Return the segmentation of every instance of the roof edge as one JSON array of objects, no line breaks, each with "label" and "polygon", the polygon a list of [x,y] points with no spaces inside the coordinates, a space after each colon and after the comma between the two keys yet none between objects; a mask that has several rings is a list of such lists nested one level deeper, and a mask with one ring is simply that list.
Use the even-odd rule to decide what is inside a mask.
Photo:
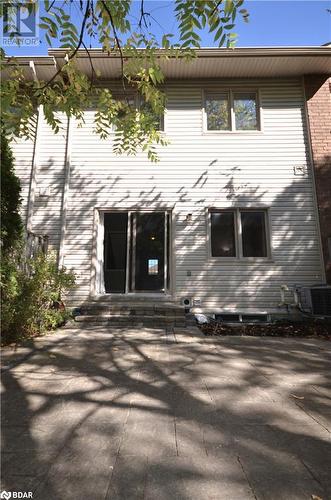
[{"label": "roof edge", "polygon": [[[331,46],[308,46],[306,47],[249,47],[227,48],[215,48],[217,47],[195,49],[196,57],[233,57],[252,56],[256,57],[261,56],[279,56],[283,55],[290,56],[296,56],[300,55],[307,56],[331,54]],[[121,57],[117,50],[107,55],[101,48],[93,48],[88,51],[94,57]],[[65,49],[48,49],[48,56],[60,57],[64,57],[67,52]],[[80,49],[77,53],[79,57],[89,57],[85,49]],[[166,51],[163,49],[158,49],[157,51],[160,55]],[[144,51],[143,47],[142,49],[137,49]]]},{"label": "roof edge", "polygon": [[[253,57],[300,56],[320,56],[331,55],[331,46],[323,46],[288,47],[241,47],[229,49],[227,48],[220,48],[208,47],[194,50],[198,58],[219,57],[231,58],[240,57]],[[58,48],[48,49],[48,55],[10,56],[6,60],[14,59],[23,63],[32,60],[46,63],[54,61],[54,58],[64,58],[68,51],[66,49]],[[105,53],[101,48],[91,48],[88,53],[93,57],[98,58],[103,57],[116,58],[120,57],[119,53],[115,51],[109,54]],[[79,58],[89,57],[85,49],[80,49],[77,53]],[[157,50],[161,54],[165,51],[162,49]]]}]

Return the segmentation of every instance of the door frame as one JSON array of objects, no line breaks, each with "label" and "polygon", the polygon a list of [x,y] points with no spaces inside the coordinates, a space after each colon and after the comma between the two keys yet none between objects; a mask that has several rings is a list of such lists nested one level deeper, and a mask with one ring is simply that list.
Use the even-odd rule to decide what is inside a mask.
[{"label": "door frame", "polygon": [[[91,295],[120,296],[124,297],[137,296],[141,297],[145,295],[149,297],[153,296],[162,297],[173,297],[175,288],[175,272],[174,261],[175,257],[174,252],[175,248],[174,241],[175,241],[174,234],[175,229],[174,216],[175,216],[173,207],[165,206],[160,206],[152,208],[130,207],[110,207],[94,208],[94,215],[93,246],[92,256],[91,278]],[[167,279],[167,266],[169,266],[169,285],[164,292],[146,291],[130,291],[129,282],[129,270],[131,254],[130,255],[131,237],[131,213],[148,213],[163,212],[169,215],[169,230],[167,234],[169,241],[169,246],[165,243],[165,283]],[[125,293],[106,293],[104,281],[104,214],[108,212],[123,212],[128,213],[127,249],[126,264],[126,289]],[[169,254],[167,257],[168,247],[169,249]]]}]

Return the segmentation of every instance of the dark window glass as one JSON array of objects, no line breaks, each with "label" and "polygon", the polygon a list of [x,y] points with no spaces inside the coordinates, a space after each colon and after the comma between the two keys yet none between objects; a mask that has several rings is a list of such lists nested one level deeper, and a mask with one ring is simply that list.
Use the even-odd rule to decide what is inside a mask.
[{"label": "dark window glass", "polygon": [[242,238],[243,257],[266,257],[267,255],[266,233],[265,222],[265,213],[262,211],[241,211]]},{"label": "dark window glass", "polygon": [[256,93],[234,93],[233,103],[234,109],[236,130],[256,130],[258,127],[257,113],[256,104]]},{"label": "dark window glass", "polygon": [[127,237],[127,223],[128,217],[127,213],[105,213],[104,218],[104,270],[105,290],[107,293],[112,292],[125,293],[126,269]]},{"label": "dark window glass", "polygon": [[125,269],[126,265],[126,233],[119,233],[111,232],[107,234],[107,241],[108,245],[106,254],[105,267],[107,270],[114,269]]},{"label": "dark window glass", "polygon": [[215,316],[215,320],[218,321],[231,323],[229,322],[239,322],[240,320],[239,314],[216,314]]},{"label": "dark window glass", "polygon": [[234,212],[228,211],[222,212],[211,212],[211,251],[213,257],[236,257],[235,240],[235,233]]},{"label": "dark window glass", "polygon": [[135,290],[164,290],[164,262],[165,254],[164,249],[165,243],[164,239],[165,233],[165,218],[164,213],[138,213],[136,216],[136,237],[135,260]]},{"label": "dark window glass", "polygon": [[247,315],[243,314],[242,316],[242,320],[243,322],[256,323],[267,322],[268,318],[267,315],[261,314],[249,314]]},{"label": "dark window glass", "polygon": [[206,112],[207,118],[207,130],[230,130],[229,117],[229,102],[227,94],[221,94],[219,95],[207,95],[205,105]]},{"label": "dark window glass", "polygon": [[123,119],[131,112],[136,109],[135,108],[135,100],[133,96],[120,97],[118,95],[116,98],[118,105],[120,108],[118,111],[118,118]]},{"label": "dark window glass", "polygon": [[140,108],[149,118],[153,123],[155,127],[155,129],[160,131],[164,131],[164,114],[160,115],[154,112],[149,102],[144,101],[143,103],[142,101]]}]

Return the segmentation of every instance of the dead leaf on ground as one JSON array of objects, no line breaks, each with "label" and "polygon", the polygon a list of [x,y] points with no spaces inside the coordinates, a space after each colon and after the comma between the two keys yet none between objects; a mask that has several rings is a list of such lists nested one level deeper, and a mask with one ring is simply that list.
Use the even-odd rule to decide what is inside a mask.
[{"label": "dead leaf on ground", "polygon": [[291,394],[289,395],[296,399],[300,400],[304,400],[305,398],[302,396],[298,396],[294,394]]}]

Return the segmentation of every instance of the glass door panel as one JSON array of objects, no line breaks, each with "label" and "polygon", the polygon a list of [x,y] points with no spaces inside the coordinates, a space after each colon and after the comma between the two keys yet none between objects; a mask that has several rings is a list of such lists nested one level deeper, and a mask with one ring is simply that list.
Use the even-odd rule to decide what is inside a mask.
[{"label": "glass door panel", "polygon": [[105,293],[125,293],[126,284],[127,240],[128,213],[104,213],[104,273]]},{"label": "glass door panel", "polygon": [[164,291],[165,283],[165,213],[155,212],[153,213],[137,213],[133,215],[134,220],[133,225],[133,232],[135,236],[135,240],[133,243],[134,250],[133,255],[133,271],[134,281],[133,285],[135,290],[140,291]]}]

